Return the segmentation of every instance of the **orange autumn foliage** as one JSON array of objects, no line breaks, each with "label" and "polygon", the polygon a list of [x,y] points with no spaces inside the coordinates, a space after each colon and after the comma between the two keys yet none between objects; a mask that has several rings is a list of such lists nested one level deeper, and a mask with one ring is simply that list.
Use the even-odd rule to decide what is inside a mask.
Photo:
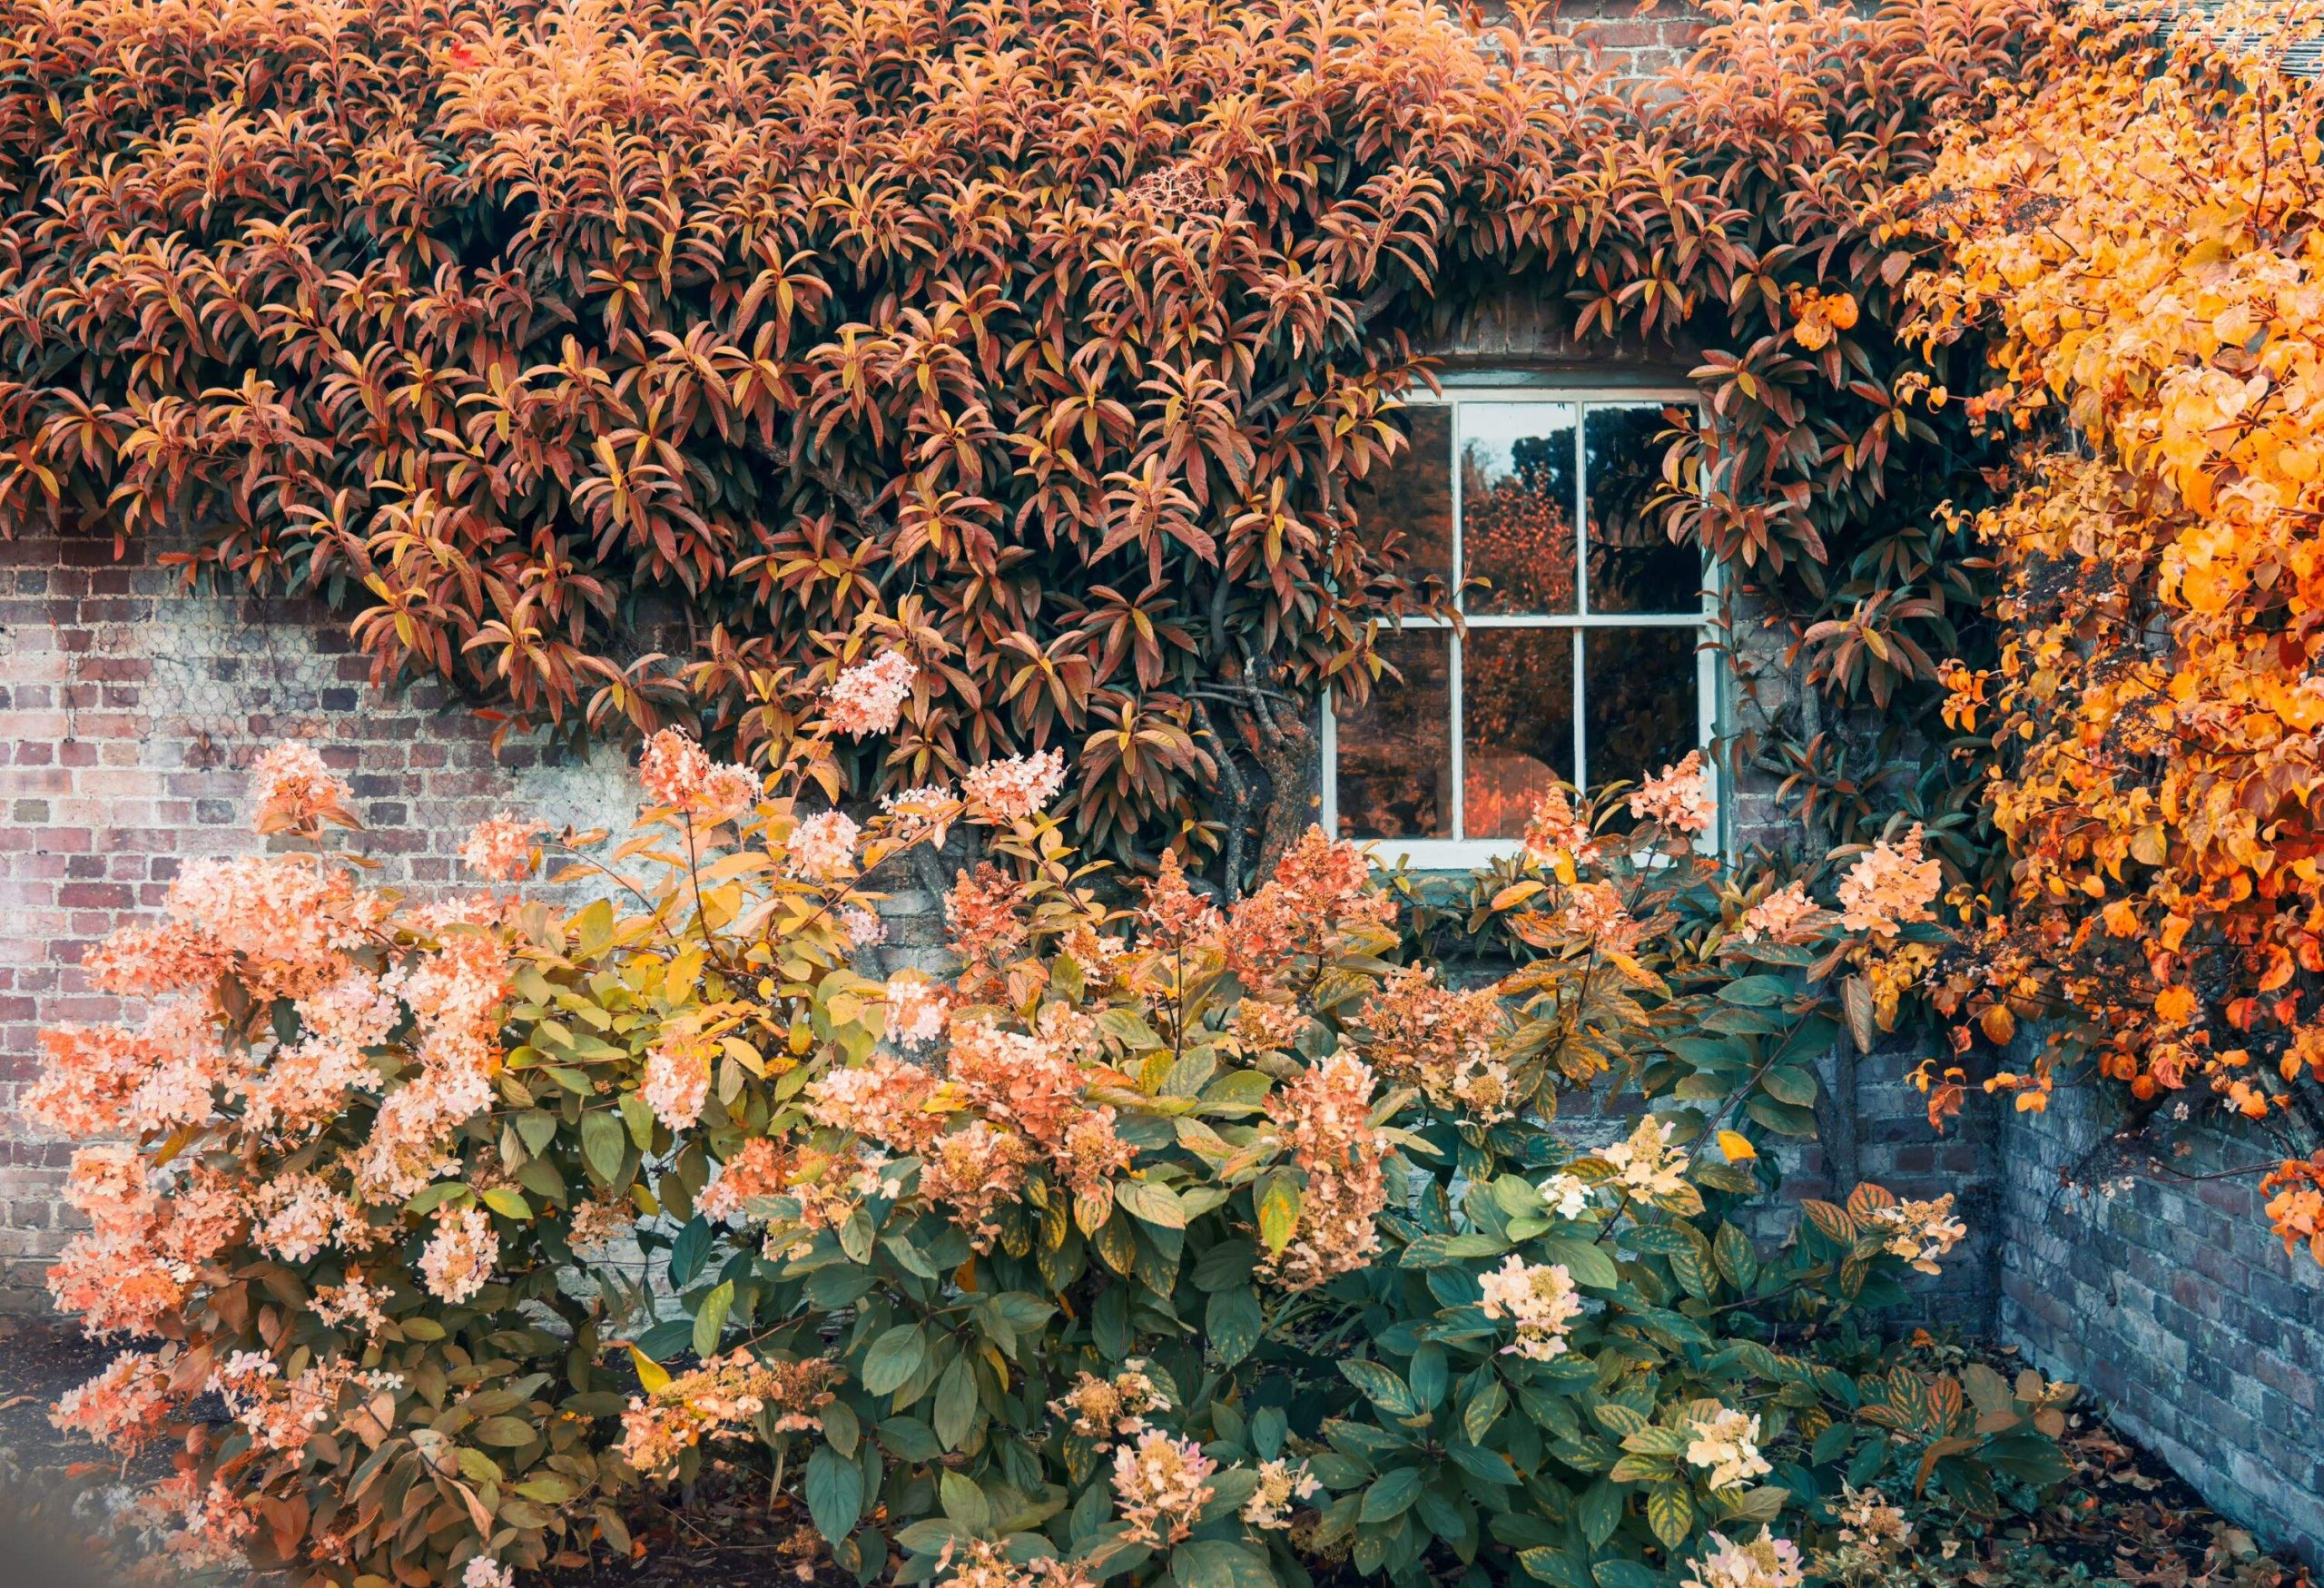
[{"label": "orange autumn foliage", "polygon": [[[2000,1041],[2029,1014],[2053,1021],[2028,1065],[1987,1082],[2036,1100],[2066,1078],[2093,1070],[2128,1088],[2139,1112],[2202,1113],[2306,1150],[2324,1121],[2324,87],[2278,74],[2272,52],[2317,27],[2318,12],[2230,12],[2169,36],[2111,11],[2081,14],[1994,117],[1955,136],[1928,175],[1904,194],[1905,228],[1949,244],[1948,266],[1913,283],[1924,335],[1941,342],[1974,327],[1990,337],[1999,382],[1967,406],[1986,423],[2024,437],[2023,488],[1975,521],[2004,574],[1997,666],[1953,668],[1947,721],[1993,745],[1990,811],[2010,850],[2006,886],[1989,897],[1959,896],[1969,951],[1939,993],[1940,1006]],[[2271,1214],[2286,1237],[2304,1232],[2306,1171],[2287,1164]]]}]

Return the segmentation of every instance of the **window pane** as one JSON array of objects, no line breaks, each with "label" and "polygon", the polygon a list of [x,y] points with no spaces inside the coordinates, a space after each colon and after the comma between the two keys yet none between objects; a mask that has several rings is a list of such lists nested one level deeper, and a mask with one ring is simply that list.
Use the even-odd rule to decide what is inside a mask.
[{"label": "window pane", "polygon": [[1483,614],[1578,612],[1575,571],[1574,405],[1563,403],[1479,403],[1461,405],[1463,575],[1488,578],[1492,588],[1470,594],[1465,610]]},{"label": "window pane", "polygon": [[1383,676],[1363,706],[1353,706],[1335,696],[1337,752],[1336,797],[1340,836],[1358,839],[1450,837],[1452,814],[1450,635],[1445,631],[1386,634],[1377,644],[1382,657],[1403,674],[1403,681]]},{"label": "window pane", "polygon": [[1350,496],[1365,544],[1378,546],[1391,530],[1403,534],[1415,574],[1433,574],[1450,584],[1452,575],[1452,409],[1444,404],[1417,404],[1401,410],[1409,430],[1409,444],[1386,466],[1375,464],[1364,479],[1351,486]]},{"label": "window pane", "polygon": [[1593,788],[1617,779],[1636,780],[1680,759],[1699,743],[1696,628],[1590,629],[1585,641],[1585,741],[1589,783]]},{"label": "window pane", "polygon": [[1660,478],[1660,466],[1668,445],[1655,439],[1667,427],[1659,407],[1592,407],[1587,410],[1584,431],[1587,483],[1588,599],[1591,612],[1684,613],[1700,610],[1703,573],[1699,552],[1691,546],[1674,545],[1645,508]]},{"label": "window pane", "polygon": [[1520,837],[1535,804],[1554,782],[1572,779],[1573,723],[1572,682],[1574,649],[1571,629],[1472,629],[1464,641],[1462,657],[1464,735],[1464,835],[1470,837]]}]

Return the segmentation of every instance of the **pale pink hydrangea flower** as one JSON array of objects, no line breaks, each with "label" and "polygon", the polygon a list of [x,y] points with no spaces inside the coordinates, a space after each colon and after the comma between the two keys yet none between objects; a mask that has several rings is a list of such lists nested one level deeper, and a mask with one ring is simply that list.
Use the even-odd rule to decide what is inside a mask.
[{"label": "pale pink hydrangea flower", "polygon": [[465,1567],[461,1579],[461,1588],[514,1588],[515,1577],[511,1569],[487,1556],[478,1555],[471,1559]]},{"label": "pale pink hydrangea flower", "polygon": [[1657,824],[1668,831],[1693,837],[1709,830],[1714,817],[1707,766],[1699,749],[1645,782],[1628,800],[1628,811],[1634,819]]},{"label": "pale pink hydrangea flower", "polygon": [[350,1204],[321,1178],[310,1172],[281,1173],[261,1186],[252,1198],[254,1244],[287,1263],[304,1264],[320,1254],[351,1212]]},{"label": "pale pink hydrangea flower", "polygon": [[1689,1465],[1707,1470],[1707,1482],[1713,1492],[1733,1488],[1772,1471],[1758,1446],[1761,1425],[1759,1415],[1721,1406],[1709,1415],[1696,1420],[1691,1425],[1685,1458]]},{"label": "pale pink hydrangea flower", "polygon": [[345,804],[351,797],[350,787],[326,766],[318,752],[309,744],[289,740],[271,747],[255,762],[249,784],[256,809],[253,826],[261,833],[311,828],[325,819],[344,819]]},{"label": "pale pink hydrangea flower", "polygon": [[1748,911],[1739,922],[1737,934],[1742,942],[1752,942],[1765,939],[1779,943],[1795,943],[1809,936],[1825,912],[1811,900],[1804,884],[1796,881],[1763,897]]},{"label": "pale pink hydrangea flower", "polygon": [[1559,922],[1563,930],[1576,936],[1590,939],[1611,952],[1630,953],[1644,932],[1644,924],[1630,914],[1624,904],[1619,889],[1610,882],[1579,883],[1569,890],[1569,900]]},{"label": "pale pink hydrangea flower", "polygon": [[1257,1485],[1240,1511],[1242,1521],[1263,1530],[1284,1530],[1291,1525],[1292,1501],[1311,1498],[1322,1489],[1304,1461],[1295,1463],[1281,1457],[1263,1461],[1257,1470]]},{"label": "pale pink hydrangea flower", "polygon": [[487,1283],[499,1255],[498,1242],[486,1210],[472,1205],[457,1209],[447,1208],[438,1211],[437,1230],[425,1248],[419,1264],[428,1290],[448,1305],[458,1306],[478,1293]]},{"label": "pale pink hydrangea flower", "polygon": [[675,1132],[696,1123],[708,1099],[710,1078],[709,1058],[699,1037],[681,1032],[653,1047],[648,1052],[641,1093],[657,1119]]},{"label": "pale pink hydrangea flower", "polygon": [[788,868],[795,874],[826,883],[845,877],[855,866],[855,848],[861,833],[857,823],[842,812],[826,811],[805,817],[793,831],[788,843]]},{"label": "pale pink hydrangea flower", "polygon": [[1217,1466],[1192,1440],[1176,1438],[1159,1429],[1147,1431],[1115,1452],[1112,1480],[1121,1517],[1127,1524],[1124,1541],[1158,1548],[1187,1539],[1202,1509],[1216,1492],[1208,1481]]},{"label": "pale pink hydrangea flower", "polygon": [[1517,1336],[1502,1352],[1546,1362],[1565,1354],[1569,1348],[1567,1336],[1573,1320],[1582,1313],[1583,1304],[1564,1265],[1528,1265],[1517,1254],[1510,1254],[1501,1269],[1482,1275],[1482,1309],[1488,1317],[1508,1317],[1516,1324]]},{"label": "pale pink hydrangea flower", "polygon": [[1101,1452],[1120,1438],[1144,1433],[1148,1427],[1145,1414],[1170,1409],[1170,1401],[1144,1368],[1150,1365],[1144,1358],[1126,1359],[1123,1372],[1106,1379],[1084,1371],[1077,1373],[1075,1382],[1059,1399],[1047,1404],[1051,1415],[1068,1422],[1072,1434],[1095,1442]]},{"label": "pale pink hydrangea flower", "polygon": [[1902,1200],[1872,1208],[1863,1221],[1876,1229],[1886,1232],[1886,1249],[1906,1259],[1909,1267],[1931,1276],[1940,1273],[1938,1260],[1967,1235],[1966,1227],[1953,1218],[1954,1194],[1946,1193],[1933,1200]]},{"label": "pale pink hydrangea flower", "polygon": [[1615,1182],[1634,1197],[1649,1198],[1675,1194],[1682,1189],[1689,1159],[1685,1150],[1671,1146],[1672,1126],[1650,1114],[1641,1119],[1629,1139],[1610,1145],[1597,1154],[1616,1169]]},{"label": "pale pink hydrangea flower", "polygon": [[1916,823],[1898,845],[1882,840],[1858,860],[1837,887],[1844,924],[1851,932],[1866,932],[1877,940],[1894,940],[1903,925],[1936,919],[1930,907],[1943,886],[1941,863],[1922,854],[1923,827]]},{"label": "pale pink hydrangea flower", "polygon": [[311,1309],[326,1324],[333,1327],[354,1324],[366,1332],[377,1331],[388,1322],[384,1306],[389,1294],[384,1288],[372,1287],[359,1270],[350,1269],[340,1285],[321,1287],[314,1294]]},{"label": "pale pink hydrangea flower", "polygon": [[886,1032],[890,1040],[905,1048],[926,1046],[943,1033],[947,1019],[946,1004],[940,985],[915,972],[901,972],[888,980],[884,994],[887,1006]]},{"label": "pale pink hydrangea flower", "polygon": [[1565,788],[1556,785],[1542,797],[1528,823],[1522,840],[1527,863],[1539,867],[1578,870],[1595,863],[1600,853],[1583,812],[1577,810]]},{"label": "pale pink hydrangea flower", "polygon": [[655,805],[683,812],[709,825],[733,819],[755,803],[761,791],[760,779],[746,765],[714,763],[699,744],[675,729],[662,729],[649,740],[639,764],[640,781]]},{"label": "pale pink hydrangea flower", "polygon": [[1693,1574],[1685,1580],[1681,1588],[1799,1588],[1806,1575],[1800,1552],[1793,1542],[1775,1537],[1764,1524],[1759,1538],[1747,1543],[1738,1543],[1715,1531],[1709,1534],[1709,1550],[1694,1563]]},{"label": "pale pink hydrangea flower", "polygon": [[531,873],[536,838],[546,830],[545,823],[517,819],[505,812],[477,824],[458,853],[462,863],[477,874],[495,882],[510,883]]},{"label": "pale pink hydrangea flower", "polygon": [[827,715],[832,729],[856,737],[892,732],[900,719],[903,702],[910,695],[918,670],[901,652],[891,651],[842,672],[827,692]]},{"label": "pale pink hydrangea flower", "polygon": [[841,912],[840,924],[851,945],[857,948],[875,947],[885,940],[886,925],[876,912],[860,906],[851,906]]},{"label": "pale pink hydrangea flower", "polygon": [[1067,765],[1061,750],[1051,750],[1033,755],[988,763],[970,770],[963,777],[963,794],[972,808],[992,822],[1011,822],[1026,818],[1045,807],[1062,786]]},{"label": "pale pink hydrangea flower", "polygon": [[51,1410],[50,1422],[62,1432],[76,1433],[123,1455],[133,1455],[162,1433],[176,1401],[169,1388],[169,1375],[155,1356],[136,1351],[123,1351],[98,1376],[65,1393]]}]

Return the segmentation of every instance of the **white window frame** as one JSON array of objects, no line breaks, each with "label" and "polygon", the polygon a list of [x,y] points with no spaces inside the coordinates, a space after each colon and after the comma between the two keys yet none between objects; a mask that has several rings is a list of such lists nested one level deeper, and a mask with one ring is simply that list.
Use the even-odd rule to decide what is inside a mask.
[{"label": "white window frame", "polygon": [[[1577,494],[1574,517],[1578,612],[1560,615],[1464,615],[1465,627],[1571,630],[1575,656],[1573,715],[1574,762],[1579,777],[1588,780],[1586,679],[1581,647],[1589,630],[1652,627],[1691,628],[1697,632],[1698,742],[1704,750],[1716,817],[1699,847],[1718,853],[1728,805],[1716,756],[1709,754],[1719,727],[1722,676],[1715,638],[1723,582],[1718,563],[1707,557],[1701,610],[1699,614],[1593,614],[1588,611],[1586,409],[1589,405],[1693,406],[1701,401],[1699,390],[1680,386],[1631,386],[1501,378],[1489,384],[1446,379],[1442,395],[1423,390],[1403,398],[1405,408],[1452,406],[1451,514],[1454,569],[1462,570],[1462,445],[1460,405],[1469,403],[1531,403],[1574,406]],[[1522,851],[1516,838],[1357,838],[1384,866],[1403,863],[1419,871],[1473,870]],[[1451,642],[1448,668],[1452,807],[1450,824],[1459,833],[1465,804],[1462,643],[1457,632]],[[1337,715],[1328,690],[1323,701],[1319,739],[1323,829],[1336,837],[1339,830]],[[1454,626],[1444,618],[1406,617],[1405,631],[1452,630]]]}]

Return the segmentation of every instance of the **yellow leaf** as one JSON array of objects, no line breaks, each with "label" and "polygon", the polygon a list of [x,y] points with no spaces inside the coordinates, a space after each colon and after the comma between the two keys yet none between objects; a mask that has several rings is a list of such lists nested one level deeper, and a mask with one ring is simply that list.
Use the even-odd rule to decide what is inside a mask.
[{"label": "yellow leaf", "polygon": [[645,1355],[635,1344],[627,1346],[643,1388],[649,1394],[655,1393],[667,1386],[671,1381],[671,1374]]},{"label": "yellow leaf", "polygon": [[1756,1147],[1740,1133],[1728,1129],[1722,1129],[1718,1132],[1717,1139],[1721,1150],[1731,1164],[1755,1159],[1757,1156]]}]

